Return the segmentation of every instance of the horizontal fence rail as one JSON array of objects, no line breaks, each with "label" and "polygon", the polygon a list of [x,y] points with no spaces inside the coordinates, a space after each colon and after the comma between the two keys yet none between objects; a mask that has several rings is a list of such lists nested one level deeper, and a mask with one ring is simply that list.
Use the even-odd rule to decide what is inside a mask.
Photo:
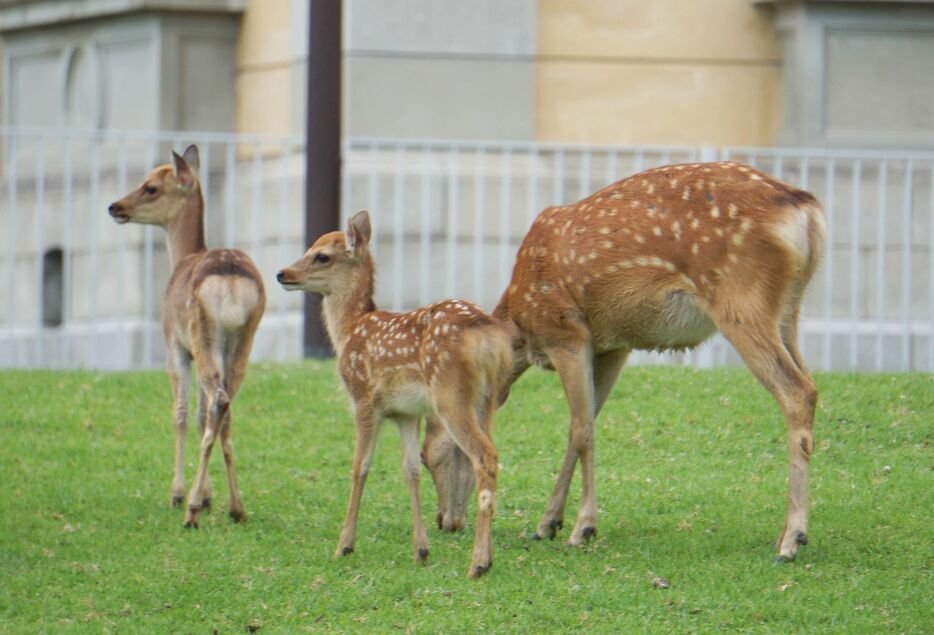
[{"label": "horizontal fence rail", "polygon": [[[808,292],[801,318],[802,350],[811,367],[837,370],[934,371],[934,153],[778,148],[628,147],[541,143],[349,138],[343,146],[342,220],[359,209],[369,209],[373,220],[373,248],[378,268],[377,304],[391,310],[407,309],[445,297],[467,298],[491,309],[508,282],[518,245],[537,213],[546,206],[569,203],[632,173],[669,163],[728,160],[746,162],[815,194],[827,210],[829,251]],[[165,355],[158,315],[170,268],[161,229],[131,225],[118,227],[107,215],[106,206],[139,184],[148,170],[191,142],[200,145],[208,246],[244,248],[256,261],[267,287],[267,311],[254,344],[254,360],[290,360],[301,356],[301,296],[280,290],[274,273],[304,252],[304,139],[193,132],[161,133],[0,128],[0,367],[145,368],[162,365]],[[719,334],[694,351],[674,354],[640,353],[632,361],[709,367],[742,363]]]}]

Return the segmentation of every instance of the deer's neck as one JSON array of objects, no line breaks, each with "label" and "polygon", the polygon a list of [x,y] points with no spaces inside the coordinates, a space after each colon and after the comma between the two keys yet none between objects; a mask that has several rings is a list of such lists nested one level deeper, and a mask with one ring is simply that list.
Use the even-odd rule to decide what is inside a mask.
[{"label": "deer's neck", "polygon": [[330,339],[339,357],[340,356],[353,328],[354,323],[362,317],[376,310],[373,298],[374,292],[374,274],[372,262],[367,255],[363,265],[363,273],[355,283],[325,296],[322,302],[322,309],[325,325]]},{"label": "deer's neck", "polygon": [[184,202],[182,211],[179,215],[166,229],[168,236],[168,248],[171,263],[173,270],[181,259],[193,253],[206,252],[203,221],[203,199],[200,186],[196,186],[192,192]]}]

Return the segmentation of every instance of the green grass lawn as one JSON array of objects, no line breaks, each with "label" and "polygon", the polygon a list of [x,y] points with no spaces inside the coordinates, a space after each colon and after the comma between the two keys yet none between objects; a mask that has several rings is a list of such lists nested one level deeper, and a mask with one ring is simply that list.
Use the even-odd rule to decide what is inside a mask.
[{"label": "green grass lawn", "polygon": [[[676,368],[628,368],[597,423],[598,539],[584,549],[531,540],[568,437],[566,406],[555,375],[533,370],[518,383],[496,421],[495,437],[501,461],[492,571],[478,582],[466,579],[474,528],[453,536],[430,528],[431,558],[427,568],[412,564],[410,505],[401,472],[398,435],[390,425],[383,432],[368,482],[353,556],[332,559],[348,495],[353,426],[332,363],[254,365],[234,406],[234,437],[248,524],[234,526],[226,516],[226,482],[219,450],[211,463],[216,505],[197,532],[182,530],[182,512],[169,507],[173,451],[168,380],[163,373],[0,372],[0,632],[280,632],[369,630],[431,633],[607,631],[632,632],[932,632],[934,620],[934,376],[818,374],[821,398],[815,425],[816,451],[812,461],[810,542],[793,564],[773,565],[773,544],[783,523],[787,455],[784,424],[772,399],[745,370],[698,371]],[[423,472],[424,515],[432,522],[436,498],[427,472]],[[567,519],[573,525],[580,488],[579,474],[573,484]],[[193,477],[195,436],[192,424],[187,455],[189,481]],[[655,575],[669,580],[670,589],[653,588]]]}]

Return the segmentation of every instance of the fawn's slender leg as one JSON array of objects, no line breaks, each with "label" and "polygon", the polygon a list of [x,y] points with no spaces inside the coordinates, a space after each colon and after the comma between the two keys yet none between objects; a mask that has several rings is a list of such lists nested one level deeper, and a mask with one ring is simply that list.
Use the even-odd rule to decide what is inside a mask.
[{"label": "fawn's slender leg", "polygon": [[808,475],[809,461],[813,448],[813,420],[817,399],[817,388],[811,377],[798,366],[780,336],[780,326],[774,323],[756,324],[753,319],[723,320],[719,325],[724,334],[740,354],[751,371],[777,401],[786,419],[789,453],[788,507],[785,525],[777,543],[778,561],[794,559],[800,545],[807,545],[808,515]]},{"label": "fawn's slender leg", "polygon": [[355,424],[356,434],[352,470],[352,488],[344,523],[335,555],[337,557],[352,553],[354,548],[357,520],[361,499],[378,433],[379,422],[377,421],[371,405],[367,404],[355,403]]},{"label": "fawn's slender leg", "polygon": [[[236,522],[245,522],[248,518],[243,504],[240,490],[236,478],[233,445],[231,437],[232,431],[232,410],[228,407],[225,418],[221,427],[221,445],[224,458],[229,490],[229,515]],[[233,350],[226,356],[224,372],[227,395],[231,403],[238,393],[245,377],[249,355],[252,345],[252,330],[246,329],[251,334],[238,340]]]},{"label": "fawn's slender leg", "polygon": [[[197,423],[198,435],[199,441],[203,436],[206,423],[207,409],[207,399],[203,389],[199,385],[198,398]],[[205,511],[210,510],[212,503],[212,485],[210,475],[206,473],[204,487],[202,493],[202,507]]]},{"label": "fawn's slender leg", "polygon": [[185,352],[169,345],[167,353],[168,359],[168,373],[172,389],[174,402],[173,419],[176,440],[175,451],[174,475],[172,485],[172,505],[178,508],[184,499],[185,487],[184,464],[184,449],[188,426],[189,393],[191,382],[191,357]]},{"label": "fawn's slender leg", "polygon": [[429,553],[429,545],[427,535],[422,516],[420,498],[419,483],[421,470],[419,440],[419,418],[415,418],[400,418],[396,420],[399,430],[403,452],[402,469],[410,494],[413,517],[413,540],[415,552],[415,559],[417,563],[426,563]]},{"label": "fawn's slender leg", "polygon": [[217,353],[213,351],[211,335],[198,331],[193,338],[203,338],[201,346],[195,346],[195,359],[201,388],[207,397],[207,413],[205,429],[200,442],[199,453],[199,461],[194,482],[189,493],[188,504],[184,526],[198,528],[198,520],[203,507],[203,495],[208,465],[213,447],[229,411],[231,399],[225,389],[222,372],[222,361]]},{"label": "fawn's slender leg", "polygon": [[437,412],[449,433],[459,447],[469,458],[473,467],[478,491],[475,539],[471,563],[468,576],[474,578],[483,575],[492,565],[492,545],[491,541],[492,517],[495,510],[495,499],[498,464],[497,452],[487,431],[492,427],[487,419],[492,417],[494,407],[492,401],[477,409],[482,413],[482,424],[471,407],[465,408],[461,399],[453,397],[451,392],[436,403]]}]

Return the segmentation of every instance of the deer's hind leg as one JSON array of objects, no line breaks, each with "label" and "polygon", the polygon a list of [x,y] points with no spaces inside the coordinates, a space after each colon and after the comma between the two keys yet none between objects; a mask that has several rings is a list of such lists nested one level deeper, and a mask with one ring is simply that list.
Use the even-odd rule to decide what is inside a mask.
[{"label": "deer's hind leg", "polygon": [[[232,407],[229,406],[220,427],[221,435],[221,446],[224,457],[229,491],[229,515],[236,522],[245,522],[248,518],[243,503],[235,472],[235,462],[232,438]],[[241,332],[231,351],[225,356],[224,371],[224,383],[230,402],[234,400],[245,377],[248,360],[252,345],[252,331]]]},{"label": "deer's hind leg", "polygon": [[189,395],[191,382],[191,358],[186,352],[170,345],[168,352],[168,372],[173,394],[173,425],[175,433],[175,454],[174,473],[171,490],[173,507],[180,507],[184,499],[185,489],[184,462],[184,449],[188,426]]},{"label": "deer's hind leg", "polygon": [[199,447],[199,460],[195,478],[189,493],[187,510],[184,524],[185,528],[197,528],[200,514],[203,508],[203,499],[208,466],[213,446],[227,417],[231,400],[226,390],[223,374],[223,361],[220,348],[222,343],[218,341],[222,334],[214,332],[211,326],[199,316],[195,321],[197,325],[192,333],[194,360],[197,367],[200,386],[206,397],[206,420]]},{"label": "deer's hind leg", "polygon": [[[199,440],[203,437],[206,423],[207,413],[207,398],[199,383],[198,398],[197,423],[198,435]],[[212,485],[210,475],[206,473],[205,481],[202,493],[202,507],[204,511],[209,511],[212,505]],[[179,500],[179,505],[183,502]]]},{"label": "deer's hind leg", "polygon": [[808,481],[809,461],[813,448],[813,421],[818,394],[814,381],[801,367],[783,340],[782,327],[777,320],[769,319],[758,322],[751,316],[738,320],[718,320],[722,332],[734,346],[757,379],[776,399],[786,419],[789,453],[788,506],[785,524],[777,543],[778,560],[794,559],[800,545],[807,545],[808,515]]},{"label": "deer's hind leg", "polygon": [[429,545],[426,531],[421,511],[419,482],[421,469],[419,443],[419,421],[417,417],[396,419],[400,434],[403,453],[402,470],[410,494],[413,518],[413,541],[415,553],[415,561],[422,564],[426,563],[429,553]]},{"label": "deer's hind leg", "polygon": [[473,467],[478,492],[475,537],[471,563],[468,575],[473,579],[482,575],[492,567],[492,517],[494,513],[498,462],[498,455],[489,433],[495,404],[495,395],[490,395],[474,406],[464,402],[463,395],[455,382],[437,382],[443,385],[457,386],[451,390],[432,388],[438,391],[434,399],[436,411],[448,432],[458,446],[469,458]]}]

